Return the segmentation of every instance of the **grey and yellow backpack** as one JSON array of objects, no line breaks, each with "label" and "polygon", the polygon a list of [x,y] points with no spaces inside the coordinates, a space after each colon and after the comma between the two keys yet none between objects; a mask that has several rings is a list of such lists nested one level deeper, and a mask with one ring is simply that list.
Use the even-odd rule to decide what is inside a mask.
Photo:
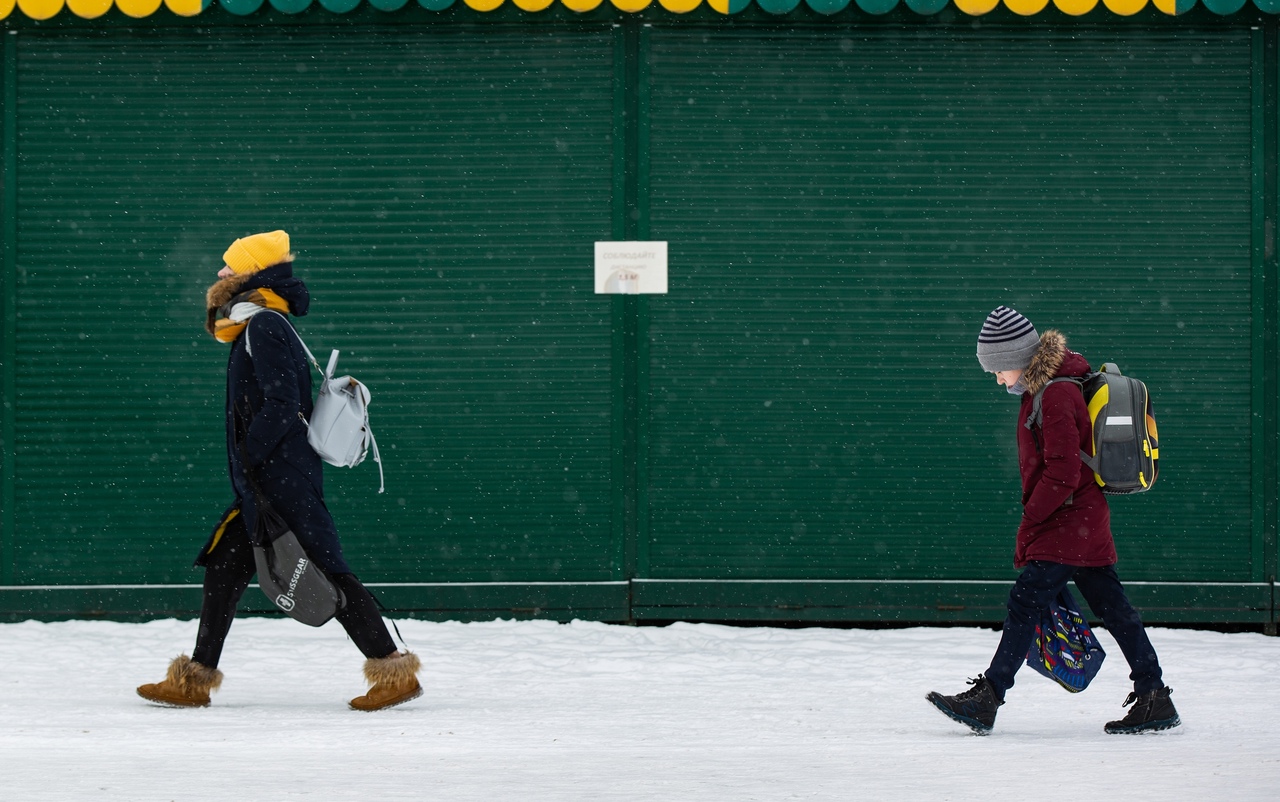
[{"label": "grey and yellow backpack", "polygon": [[1070,382],[1080,386],[1093,424],[1093,453],[1080,452],[1081,459],[1093,470],[1097,482],[1105,495],[1124,495],[1144,492],[1153,486],[1157,478],[1159,454],[1157,426],[1149,393],[1144,382],[1122,375],[1116,363],[1104,363],[1102,370],[1079,377],[1060,377],[1052,380],[1034,396],[1031,412],[1026,423],[1028,430],[1042,423],[1042,395],[1050,383]]}]

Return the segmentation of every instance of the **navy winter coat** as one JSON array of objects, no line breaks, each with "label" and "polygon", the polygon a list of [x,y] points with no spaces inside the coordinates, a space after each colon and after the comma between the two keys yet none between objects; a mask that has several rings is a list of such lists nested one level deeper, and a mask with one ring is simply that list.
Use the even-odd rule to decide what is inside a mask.
[{"label": "navy winter coat", "polygon": [[[265,310],[250,318],[243,333],[232,342],[227,367],[226,412],[226,438],[231,485],[249,533],[255,532],[259,492],[294,532],[312,559],[332,574],[352,573],[343,556],[336,527],[323,498],[323,463],[308,443],[305,419],[310,417],[313,405],[311,368],[300,340],[289,321],[281,313]],[[307,299],[305,286],[291,276],[291,265],[276,265],[255,275],[241,288],[270,287],[285,297],[294,313],[306,314]]]}]

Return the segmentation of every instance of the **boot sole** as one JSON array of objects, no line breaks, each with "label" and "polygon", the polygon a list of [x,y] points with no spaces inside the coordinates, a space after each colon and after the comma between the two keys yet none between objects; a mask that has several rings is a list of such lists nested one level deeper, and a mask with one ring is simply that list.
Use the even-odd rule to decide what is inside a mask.
[{"label": "boot sole", "polygon": [[353,703],[349,703],[350,709],[362,712],[375,712],[397,706],[408,702],[418,698],[423,694],[423,688],[419,687],[415,692],[401,699],[373,708],[363,708],[355,706]]},{"label": "boot sole", "polygon": [[991,733],[993,726],[986,725],[974,719],[959,715],[946,706],[942,696],[936,692],[932,692],[925,697],[931,703],[942,713],[949,718],[970,728],[975,734],[985,736]]},{"label": "boot sole", "polygon": [[1148,732],[1155,732],[1167,730],[1180,726],[1181,722],[1179,716],[1174,716],[1173,718],[1155,722],[1148,722],[1144,724],[1131,727],[1120,728],[1104,727],[1104,731],[1108,734],[1140,734]]},{"label": "boot sole", "polygon": [[186,703],[171,701],[146,695],[138,691],[139,696],[151,704],[161,707],[173,709],[196,709],[209,707],[209,703]]}]

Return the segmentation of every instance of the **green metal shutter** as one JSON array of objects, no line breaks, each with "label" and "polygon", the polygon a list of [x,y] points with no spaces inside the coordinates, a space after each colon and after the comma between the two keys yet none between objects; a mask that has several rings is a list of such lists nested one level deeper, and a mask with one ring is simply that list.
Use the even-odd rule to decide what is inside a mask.
[{"label": "green metal shutter", "polygon": [[[1166,460],[1155,492],[1111,504],[1125,579],[1186,583],[1181,589],[1137,590],[1145,614],[1163,598],[1168,620],[1239,620],[1265,585],[1262,511],[1261,34],[1247,31],[1016,27],[656,26],[628,25],[248,26],[91,32],[34,28],[6,38],[6,119],[17,130],[16,237],[7,240],[3,383],[6,428],[0,585],[193,583],[187,563],[228,496],[221,434],[224,350],[199,329],[204,291],[231,237],[278,226],[290,231],[315,304],[298,328],[317,353],[343,348],[341,366],[373,387],[373,422],[387,462],[389,494],[376,497],[374,466],[327,473],[331,506],[356,569],[396,608],[481,616],[560,606],[557,616],[830,619],[999,619],[1019,510],[1013,404],[973,359],[977,328],[992,305],[1007,303],[1066,335],[1092,362],[1114,361],[1152,386]],[[590,292],[590,243],[635,228],[641,237],[671,241],[672,291],[667,297],[606,300]],[[68,612],[190,612],[190,590],[125,590],[110,607],[94,589]],[[52,609],[42,593],[7,590],[5,611]],[[628,589],[622,566],[634,556],[639,580]],[[622,543],[623,524],[638,523],[638,541]],[[624,459],[639,453],[636,488]]]},{"label": "green metal shutter", "polygon": [[557,582],[616,580],[621,547],[612,528],[610,307],[592,294],[589,244],[612,231],[613,34],[606,28],[451,26],[426,29],[232,28],[147,34],[22,35],[18,47],[18,240],[16,346],[16,502],[10,582],[125,583],[193,581],[190,560],[229,498],[223,441],[224,347],[202,331],[203,295],[231,238],[278,227],[289,231],[314,303],[297,328],[319,357],[342,348],[339,370],[360,377],[372,390],[371,420],[385,460],[387,494],[378,496],[375,466],[326,471],[328,496],[351,563],[365,579],[386,582]]},{"label": "green metal shutter", "polygon": [[[1004,592],[1020,511],[1014,433],[1017,403],[982,372],[973,354],[981,321],[996,304],[1013,305],[1043,330],[1058,327],[1095,366],[1110,360],[1148,383],[1154,395],[1165,460],[1159,485],[1144,497],[1112,500],[1113,523],[1125,578],[1220,582],[1261,580],[1251,525],[1251,57],[1248,31],[1108,32],[1097,30],[806,29],[781,32],[653,29],[650,90],[651,238],[670,241],[671,294],[651,303],[651,507],[641,575],[654,580],[926,580],[945,599],[939,580],[990,580]],[[865,590],[827,585],[812,602],[893,616],[893,604]],[[657,582],[645,591],[645,604],[712,608],[718,590],[696,599],[687,584]],[[762,583],[736,602],[762,609],[783,599]]]}]

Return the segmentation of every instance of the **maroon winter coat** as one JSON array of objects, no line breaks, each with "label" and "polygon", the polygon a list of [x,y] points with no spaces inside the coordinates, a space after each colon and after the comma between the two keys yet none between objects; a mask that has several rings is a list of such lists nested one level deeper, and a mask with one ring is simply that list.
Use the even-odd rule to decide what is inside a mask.
[{"label": "maroon winter coat", "polygon": [[[1042,336],[1039,348],[1023,377],[1028,390],[1022,394],[1017,434],[1020,472],[1022,477],[1024,514],[1016,537],[1015,566],[1020,568],[1033,559],[1087,568],[1117,563],[1107,500],[1096,482],[1092,471],[1080,458],[1080,451],[1092,452],[1092,426],[1082,392],[1076,383],[1062,382],[1049,385],[1050,379],[1061,376],[1082,376],[1091,370],[1083,356],[1067,349],[1065,337],[1052,329]],[[1028,431],[1025,425],[1031,411],[1034,394],[1048,385],[1042,397],[1042,425]]]}]

